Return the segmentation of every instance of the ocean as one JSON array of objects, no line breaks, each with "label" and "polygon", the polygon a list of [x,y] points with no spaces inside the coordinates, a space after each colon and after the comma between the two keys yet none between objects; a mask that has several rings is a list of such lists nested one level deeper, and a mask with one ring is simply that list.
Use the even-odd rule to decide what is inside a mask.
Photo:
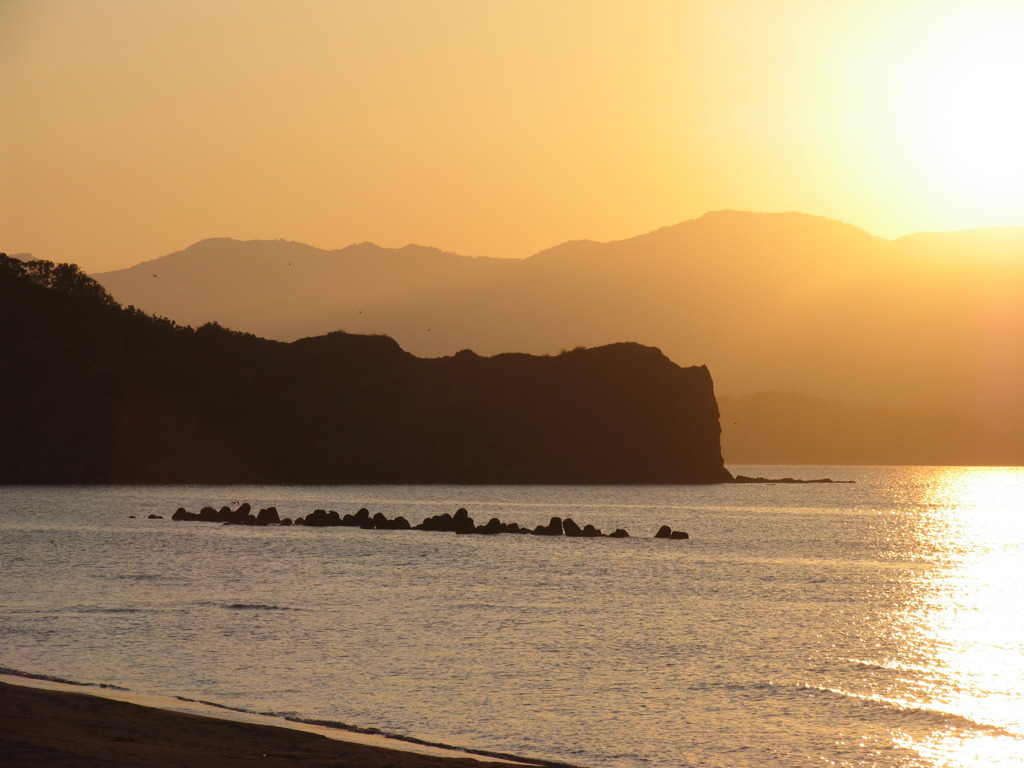
[{"label": "ocean", "polygon": [[[598,768],[865,766],[939,768],[1024,765],[1024,468],[729,467],[743,475],[849,480],[853,483],[686,486],[316,486],[5,487],[0,489],[0,663],[5,671],[122,687],[133,693],[198,699],[238,710],[349,724],[434,742]],[[318,508],[402,515],[412,522],[464,506],[479,525],[493,516],[533,527],[557,516],[631,534],[627,540],[296,527],[250,527],[170,520],[174,510],[243,503],[297,518]],[[661,524],[690,533],[687,541],[652,538]]]}]

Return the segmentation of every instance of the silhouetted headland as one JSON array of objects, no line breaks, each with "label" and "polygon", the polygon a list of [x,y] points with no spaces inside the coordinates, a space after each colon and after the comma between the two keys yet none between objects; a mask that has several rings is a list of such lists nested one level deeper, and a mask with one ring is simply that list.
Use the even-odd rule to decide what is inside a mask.
[{"label": "silhouetted headland", "polygon": [[72,265],[20,261],[0,256],[0,341],[5,438],[0,449],[0,481],[7,483],[571,483],[714,483],[731,481],[721,456],[719,417],[710,374],[706,367],[681,368],[656,349],[632,343],[577,349],[552,357],[505,353],[487,359],[467,350],[446,358],[420,359],[404,351],[391,338],[338,332],[288,343],[266,340],[210,324],[195,329],[118,305],[102,288]]}]

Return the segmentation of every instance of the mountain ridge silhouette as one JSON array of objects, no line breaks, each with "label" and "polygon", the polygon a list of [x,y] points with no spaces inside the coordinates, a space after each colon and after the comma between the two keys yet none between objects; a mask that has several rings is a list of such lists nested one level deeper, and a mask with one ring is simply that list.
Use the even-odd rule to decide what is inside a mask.
[{"label": "mountain ridge silhouette", "polygon": [[[1024,398],[1013,383],[1024,379],[1024,308],[1024,226],[923,234],[887,240],[849,224],[810,214],[720,211],[607,244],[584,240],[566,242],[523,259],[470,258],[422,246],[389,249],[366,244],[330,251],[264,241],[209,241],[140,267],[95,275],[119,300],[194,326],[211,320],[265,337],[286,340],[342,329],[357,333],[386,333],[415,355],[435,358],[469,347],[484,355],[515,351],[541,354],[630,340],[659,348],[682,365],[706,364],[714,371],[718,395],[742,397],[762,392],[799,392],[841,403],[863,402],[885,408],[930,408],[961,413],[975,435],[1004,435],[1008,426],[1024,428]],[[1012,439],[999,437],[1003,463],[1024,462]],[[959,462],[992,461],[992,451],[961,451]]]}]

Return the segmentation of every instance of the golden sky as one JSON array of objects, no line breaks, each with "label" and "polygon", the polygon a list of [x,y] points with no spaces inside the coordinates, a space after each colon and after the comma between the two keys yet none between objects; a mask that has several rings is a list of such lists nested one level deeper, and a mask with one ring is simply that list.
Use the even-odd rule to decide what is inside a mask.
[{"label": "golden sky", "polygon": [[664,2],[616,0],[0,0],[0,250],[81,264],[88,272],[115,269],[167,254],[206,237],[286,238],[330,249],[368,240],[388,247],[420,242],[467,255],[523,257],[569,239],[621,239],[716,210],[801,211],[844,220],[883,236],[1024,222],[1024,2],[1001,0],[712,0]]}]

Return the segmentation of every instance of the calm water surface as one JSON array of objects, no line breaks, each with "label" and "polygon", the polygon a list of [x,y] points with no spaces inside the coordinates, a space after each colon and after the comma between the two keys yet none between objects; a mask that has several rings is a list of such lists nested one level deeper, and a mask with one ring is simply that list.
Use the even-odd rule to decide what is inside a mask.
[{"label": "calm water surface", "polygon": [[[599,487],[131,487],[0,488],[0,666],[23,672],[121,686],[133,691],[198,698],[242,709],[349,723],[446,743],[608,768],[704,766],[1024,766],[1024,469],[732,467],[743,474],[850,479],[856,484]],[[534,527],[555,515],[633,534],[624,541],[348,529],[256,528],[169,521],[174,509],[243,502],[294,517],[321,507],[349,513],[361,507],[412,520],[465,506],[479,524],[494,516]],[[661,523],[690,532],[688,542],[651,539]]]}]

